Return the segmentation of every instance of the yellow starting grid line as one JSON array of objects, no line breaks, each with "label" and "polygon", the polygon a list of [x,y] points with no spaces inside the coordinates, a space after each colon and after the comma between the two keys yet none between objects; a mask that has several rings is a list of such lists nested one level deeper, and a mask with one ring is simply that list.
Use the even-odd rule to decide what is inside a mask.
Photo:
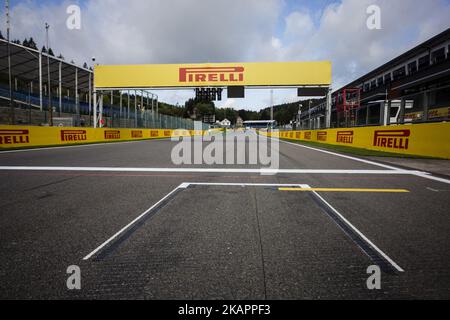
[{"label": "yellow starting grid line", "polygon": [[358,193],[356,192],[367,193],[408,193],[411,191],[404,189],[375,189],[355,188],[281,188],[277,189],[280,191],[297,192],[353,192]]}]

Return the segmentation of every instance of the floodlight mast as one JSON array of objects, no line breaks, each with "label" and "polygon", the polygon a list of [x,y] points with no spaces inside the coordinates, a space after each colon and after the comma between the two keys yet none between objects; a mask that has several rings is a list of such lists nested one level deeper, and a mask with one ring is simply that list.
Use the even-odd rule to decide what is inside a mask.
[{"label": "floodlight mast", "polygon": [[[103,95],[101,92],[98,100],[97,94],[97,90],[94,83],[93,101],[94,99],[93,112],[93,127],[96,128],[98,127],[102,128],[102,119],[103,99]],[[93,55],[92,60],[95,66],[96,59]],[[97,107],[100,109],[98,115],[97,112]],[[101,103],[98,102],[101,101]]]},{"label": "floodlight mast", "polygon": [[50,70],[50,66],[49,49],[50,51],[49,44],[49,35],[48,33],[50,26],[46,21],[45,25],[46,33],[47,58],[47,62],[48,82],[48,109],[50,121],[50,126],[53,126],[53,113],[51,99],[52,99],[51,94],[51,81]]},{"label": "floodlight mast", "polygon": [[332,104],[332,90],[331,86],[330,86],[327,93],[326,102],[326,128],[329,129],[331,128],[331,122]]},{"label": "floodlight mast", "polygon": [[14,125],[15,121],[14,106],[13,98],[12,81],[11,59],[10,42],[10,21],[9,0],[6,0],[5,3],[6,20],[7,28],[7,50],[8,62],[9,84],[9,92],[10,100],[9,98],[10,108],[10,125]]},{"label": "floodlight mast", "polygon": [[271,108],[271,121],[275,120],[274,119],[274,92],[272,88],[271,91],[271,102],[270,100]]}]

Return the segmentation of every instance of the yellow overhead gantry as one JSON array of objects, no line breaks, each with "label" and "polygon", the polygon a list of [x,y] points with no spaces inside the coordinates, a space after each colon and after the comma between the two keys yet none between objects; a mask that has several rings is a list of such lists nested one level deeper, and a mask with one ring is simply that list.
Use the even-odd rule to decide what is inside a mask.
[{"label": "yellow overhead gantry", "polygon": [[197,64],[162,64],[140,65],[101,65],[95,66],[94,73],[94,124],[97,125],[97,107],[100,102],[100,123],[102,115],[102,99],[97,100],[97,94],[107,91],[117,90],[179,89],[208,87],[247,88],[299,88],[299,96],[308,95],[312,96],[317,95],[328,96],[327,124],[331,114],[331,104],[330,89],[332,74],[331,61],[318,61],[316,62],[280,62],[248,63],[219,63]]}]

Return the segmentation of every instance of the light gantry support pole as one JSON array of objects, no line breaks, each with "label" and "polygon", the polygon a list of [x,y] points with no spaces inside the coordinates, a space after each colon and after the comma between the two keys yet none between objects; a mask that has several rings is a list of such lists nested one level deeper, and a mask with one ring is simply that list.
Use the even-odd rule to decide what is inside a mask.
[{"label": "light gantry support pole", "polygon": [[49,37],[48,32],[50,27],[48,23],[45,23],[46,35],[46,39],[47,51],[46,56],[47,54],[47,63],[48,83],[48,109],[50,124],[50,126],[53,126],[53,114],[52,103],[51,98],[52,100],[51,89],[51,81],[50,66],[49,41]]},{"label": "light gantry support pole", "polygon": [[14,103],[13,99],[12,80],[11,57],[10,44],[10,13],[9,9],[10,7],[9,0],[6,0],[5,5],[6,18],[7,30],[7,47],[8,65],[9,87],[9,93],[10,115],[10,124],[15,124]]}]

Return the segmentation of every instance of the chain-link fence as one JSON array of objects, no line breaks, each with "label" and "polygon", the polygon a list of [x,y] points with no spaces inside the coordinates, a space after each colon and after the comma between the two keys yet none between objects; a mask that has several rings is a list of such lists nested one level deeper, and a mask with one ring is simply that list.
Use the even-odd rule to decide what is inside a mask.
[{"label": "chain-link fence", "polygon": [[[109,127],[126,128],[150,128],[173,129],[182,129],[193,130],[195,129],[193,120],[161,114],[157,114],[149,109],[144,111],[133,111],[120,113],[120,111],[113,111],[112,115],[104,114],[105,125]],[[202,123],[202,130],[208,129],[209,125]]]},{"label": "chain-link fence", "polygon": [[[21,92],[13,92],[14,110],[12,116],[9,104],[9,90],[0,87],[0,124],[10,124],[12,118],[15,125],[47,125],[51,124],[50,117],[53,121],[53,125],[75,126],[86,127],[93,126],[93,107],[85,102],[76,103],[73,99],[65,98],[61,99],[61,105],[58,99],[51,99],[52,113],[49,112],[50,101],[47,97],[43,97],[42,112],[40,109],[40,99],[32,95]],[[183,129],[194,130],[194,120],[160,114],[150,110],[129,110],[125,107],[104,105],[103,110],[104,127],[117,128],[150,128],[173,129]],[[208,129],[209,125],[202,123],[202,130]]]}]

